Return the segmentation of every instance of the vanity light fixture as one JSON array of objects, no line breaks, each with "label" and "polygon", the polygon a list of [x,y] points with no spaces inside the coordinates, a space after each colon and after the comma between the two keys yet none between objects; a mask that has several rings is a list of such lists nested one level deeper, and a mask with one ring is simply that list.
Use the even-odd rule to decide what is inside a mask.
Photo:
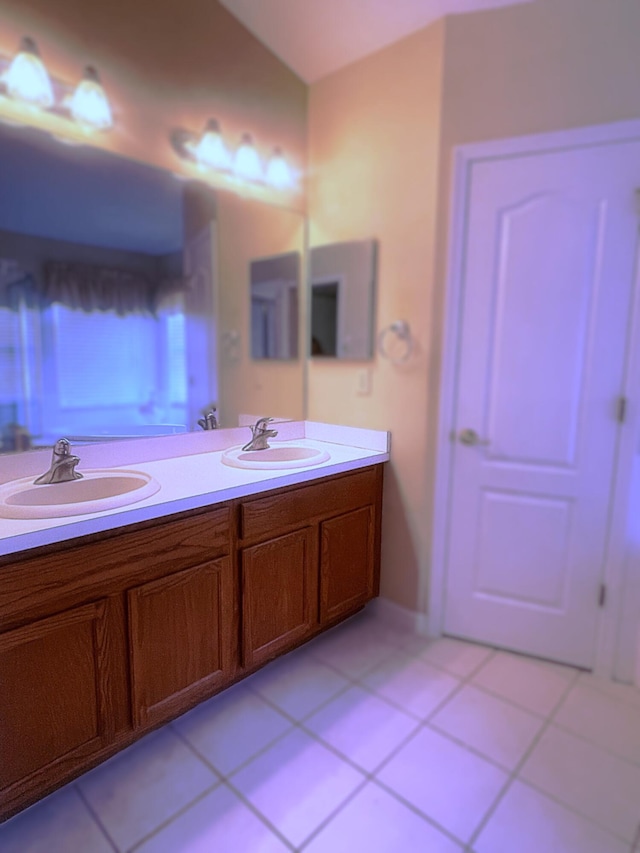
[{"label": "vanity light fixture", "polygon": [[249,181],[259,182],[264,179],[262,165],[250,134],[245,132],[241,138],[241,143],[235,154],[233,168],[236,176]]},{"label": "vanity light fixture", "polygon": [[35,41],[29,37],[23,37],[19,49],[3,76],[7,92],[13,98],[29,105],[44,108],[51,108],[55,101],[51,79],[41,58]]},{"label": "vanity light fixture", "polygon": [[[86,66],[83,78],[75,89],[63,81],[51,78],[41,58],[35,41],[29,37],[23,37],[18,53],[10,61],[0,57],[0,66],[6,68],[0,77],[0,92],[4,93],[17,104],[38,109],[57,118],[70,119],[85,131],[106,130],[114,126],[110,104],[97,72],[93,66]],[[66,137],[62,132],[60,138]]]},{"label": "vanity light fixture", "polygon": [[90,129],[105,130],[113,126],[112,114],[108,98],[103,88],[97,70],[92,66],[86,66],[83,77],[68,101],[68,105],[72,116],[79,124]]},{"label": "vanity light fixture", "polygon": [[268,163],[266,173],[266,182],[277,189],[292,189],[295,183],[292,171],[287,162],[280,147],[276,147]]}]

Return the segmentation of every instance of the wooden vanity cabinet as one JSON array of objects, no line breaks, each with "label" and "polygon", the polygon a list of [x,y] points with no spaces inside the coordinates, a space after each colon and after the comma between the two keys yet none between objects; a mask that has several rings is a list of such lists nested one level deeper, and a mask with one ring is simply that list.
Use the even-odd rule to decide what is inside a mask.
[{"label": "wooden vanity cabinet", "polygon": [[231,505],[223,506],[138,525],[123,532],[93,535],[68,543],[39,549],[26,556],[0,559],[0,819],[7,817],[137,739],[141,734],[168,720],[230,683],[237,676],[237,608],[232,555]]},{"label": "wooden vanity cabinet", "polygon": [[5,819],[154,729],[362,607],[378,591],[382,466],[378,465],[136,525],[116,532],[102,533],[0,559],[0,819]]},{"label": "wooden vanity cabinet", "polygon": [[296,487],[274,491],[242,502],[240,508],[239,568],[241,579],[242,659],[243,667],[251,668],[295,647],[324,628],[355,612],[378,593],[382,480],[382,466],[375,466]]}]

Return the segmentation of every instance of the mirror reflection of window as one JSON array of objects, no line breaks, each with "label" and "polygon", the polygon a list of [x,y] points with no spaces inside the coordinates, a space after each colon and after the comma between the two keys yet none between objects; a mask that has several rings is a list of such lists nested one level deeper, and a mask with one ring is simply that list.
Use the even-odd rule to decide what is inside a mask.
[{"label": "mirror reflection of window", "polygon": [[251,355],[253,359],[269,359],[290,360],[298,358],[299,296],[300,255],[297,251],[267,258],[250,261],[250,299]]},{"label": "mirror reflection of window", "polygon": [[341,359],[365,360],[373,357],[373,340],[377,244],[375,240],[358,240],[315,247],[310,249],[310,278],[311,338],[309,352],[312,357],[331,357]]},{"label": "mirror reflection of window", "polygon": [[215,357],[214,247],[215,196],[198,184],[176,181],[171,174],[92,148],[69,148],[32,129],[1,127],[0,132],[0,410],[0,453],[51,444],[61,435],[101,438],[166,434],[194,428],[203,403],[217,398],[217,365]]}]

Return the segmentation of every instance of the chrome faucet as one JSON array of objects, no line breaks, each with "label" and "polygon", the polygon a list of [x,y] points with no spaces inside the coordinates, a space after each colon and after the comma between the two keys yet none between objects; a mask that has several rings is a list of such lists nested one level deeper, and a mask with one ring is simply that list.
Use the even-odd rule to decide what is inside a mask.
[{"label": "chrome faucet", "polygon": [[217,429],[219,425],[215,413],[217,408],[214,406],[211,411],[205,414],[204,417],[199,419],[197,423],[204,431],[210,430]]},{"label": "chrome faucet", "polygon": [[80,457],[71,454],[71,446],[69,441],[65,438],[61,438],[54,444],[51,464],[49,470],[35,480],[33,484],[47,484],[65,482],[80,479],[84,476],[75,470],[75,466],[79,463]]},{"label": "chrome faucet", "polygon": [[252,432],[252,438],[247,444],[242,447],[242,451],[264,450],[269,448],[268,439],[274,437],[278,434],[277,430],[267,428],[267,425],[273,421],[273,418],[267,417],[262,417],[254,425],[250,427]]}]

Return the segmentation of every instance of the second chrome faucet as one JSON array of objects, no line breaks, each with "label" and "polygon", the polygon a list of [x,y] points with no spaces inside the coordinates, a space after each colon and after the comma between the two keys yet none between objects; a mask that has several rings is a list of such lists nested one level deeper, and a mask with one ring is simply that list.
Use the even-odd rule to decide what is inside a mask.
[{"label": "second chrome faucet", "polygon": [[269,448],[268,439],[276,437],[279,431],[268,428],[268,424],[272,422],[274,418],[266,417],[261,417],[254,425],[250,427],[252,432],[252,437],[250,441],[242,447],[242,451],[265,450]]}]

